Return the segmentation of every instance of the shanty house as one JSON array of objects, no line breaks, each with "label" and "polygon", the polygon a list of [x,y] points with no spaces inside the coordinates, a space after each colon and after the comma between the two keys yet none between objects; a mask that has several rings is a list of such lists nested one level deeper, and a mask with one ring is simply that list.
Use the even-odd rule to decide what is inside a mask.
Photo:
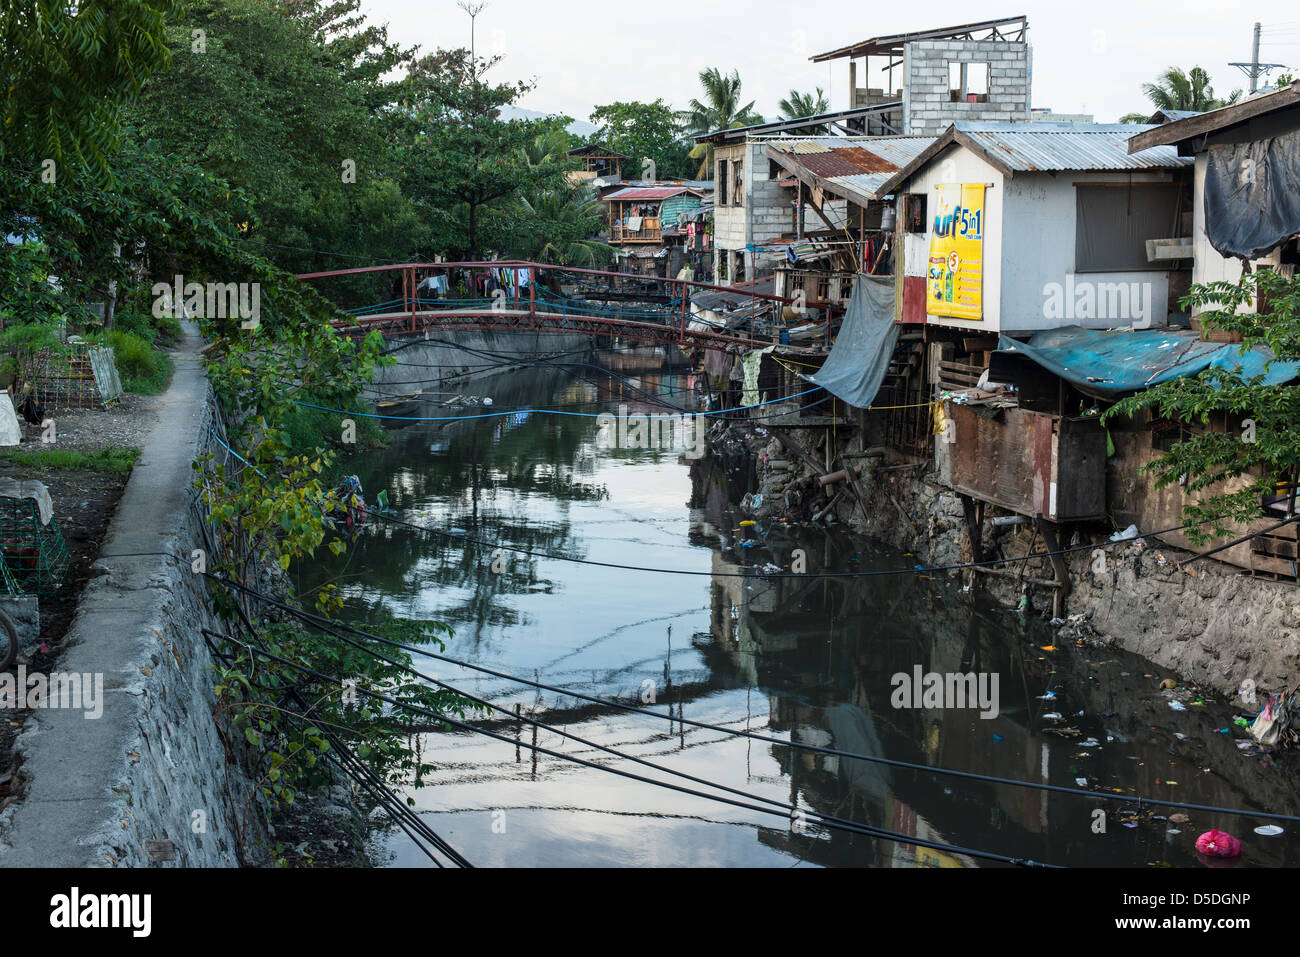
[{"label": "shanty house", "polygon": [[622,179],[623,173],[623,164],[632,158],[617,152],[602,144],[594,143],[568,151],[569,156],[581,163],[581,168],[567,173],[571,185],[602,178]]},{"label": "shanty house", "polygon": [[1245,261],[1254,269],[1271,268],[1293,276],[1300,249],[1300,84],[1298,80],[1283,88],[1251,97],[1243,102],[1204,113],[1169,112],[1167,123],[1138,133],[1129,140],[1129,149],[1140,155],[1160,148],[1177,150],[1179,156],[1194,162],[1194,225],[1182,254],[1193,257],[1192,276],[1194,283],[1239,280]]},{"label": "shanty house", "polygon": [[662,232],[665,224],[677,225],[679,215],[687,213],[701,204],[706,196],[704,191],[684,185],[632,185],[612,191],[601,197],[607,208],[610,241],[612,245],[639,244],[662,244],[664,239]]},{"label": "shanty house", "polygon": [[897,248],[902,254],[896,310],[899,321],[969,332],[1019,335],[1069,325],[1097,328],[1164,326],[1191,278],[1187,263],[1148,255],[1148,241],[1169,242],[1191,234],[1191,161],[1167,145],[1129,154],[1130,125],[1080,125],[955,123],[877,191],[896,195]]}]

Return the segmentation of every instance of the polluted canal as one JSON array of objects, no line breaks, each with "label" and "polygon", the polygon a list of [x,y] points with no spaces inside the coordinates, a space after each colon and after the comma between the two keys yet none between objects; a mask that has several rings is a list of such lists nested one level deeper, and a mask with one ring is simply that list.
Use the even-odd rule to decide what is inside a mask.
[{"label": "polluted canal", "polygon": [[[635,378],[534,367],[474,383],[495,405],[468,409],[460,422],[414,422],[392,432],[389,446],[354,461],[368,500],[383,490],[398,522],[369,521],[346,554],[296,568],[301,593],[328,579],[340,585],[347,619],[363,624],[376,609],[451,625],[446,656],[552,687],[547,691],[438,661],[423,661],[423,670],[539,726],[494,712],[469,719],[505,741],[462,730],[424,732],[412,741],[436,770],[407,794],[428,824],[476,866],[1015,866],[1006,859],[1070,866],[1214,866],[1195,849],[1197,836],[1215,827],[1240,838],[1244,851],[1229,866],[1300,864],[1294,824],[1212,810],[1177,810],[1152,800],[1295,815],[1300,812],[1292,768],[1253,747],[1233,703],[1185,687],[1161,688],[1170,676],[1134,655],[1065,638],[1042,621],[963,591],[961,578],[917,568],[915,558],[826,525],[742,524],[732,504],[749,489],[746,471],[684,448],[617,449],[599,412],[662,412],[648,397],[690,408],[696,385],[688,370],[638,369]],[[429,865],[399,829],[377,832],[371,854],[380,865]],[[966,706],[925,694],[931,673],[979,675]],[[634,763],[631,756],[693,776],[692,781]],[[425,400],[417,416],[454,415]],[[609,768],[667,783],[674,789],[611,773]],[[608,700],[652,712],[654,716],[618,709]]]}]

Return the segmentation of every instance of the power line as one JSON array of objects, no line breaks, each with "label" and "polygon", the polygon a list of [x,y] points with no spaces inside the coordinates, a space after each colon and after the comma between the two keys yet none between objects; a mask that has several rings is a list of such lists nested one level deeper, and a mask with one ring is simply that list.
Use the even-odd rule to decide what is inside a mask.
[{"label": "power line", "polygon": [[[784,811],[676,785],[553,750],[536,744],[517,741],[506,736],[408,702],[357,686],[358,693],[459,729],[518,746],[526,747],[535,752],[595,770],[602,771],[661,788],[698,797],[751,811],[788,818]],[[819,812],[812,810],[810,814],[833,828],[951,853],[1023,866],[1057,869],[1053,865],[1001,854],[956,846],[853,822],[846,824],[833,823]],[[265,650],[244,645],[252,652],[292,668],[318,680],[335,684],[339,680]]]},{"label": "power line", "polygon": [[681,723],[703,729],[832,756],[875,763],[912,770],[1095,799],[1103,799],[1293,822],[1300,822],[1300,816],[1170,801],[1139,796],[1135,797],[1096,792],[1046,783],[1025,781],[914,763],[777,738],[748,731],[740,731],[713,724],[663,714],[613,700],[557,687],[460,660],[418,646],[410,645],[296,608],[250,587],[209,573],[204,574],[225,586],[238,590],[323,630],[337,629],[399,649],[526,686],[628,712]]}]

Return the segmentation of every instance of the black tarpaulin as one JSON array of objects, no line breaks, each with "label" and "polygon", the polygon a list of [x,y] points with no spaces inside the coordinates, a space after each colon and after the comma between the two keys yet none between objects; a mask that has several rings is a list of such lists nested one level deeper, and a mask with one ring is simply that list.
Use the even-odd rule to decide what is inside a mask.
[{"label": "black tarpaulin", "polygon": [[1204,192],[1206,231],[1211,245],[1222,255],[1250,259],[1260,258],[1282,242],[1300,232],[1300,130],[1275,137],[1236,144],[1212,145],[1207,152],[1207,168]]}]

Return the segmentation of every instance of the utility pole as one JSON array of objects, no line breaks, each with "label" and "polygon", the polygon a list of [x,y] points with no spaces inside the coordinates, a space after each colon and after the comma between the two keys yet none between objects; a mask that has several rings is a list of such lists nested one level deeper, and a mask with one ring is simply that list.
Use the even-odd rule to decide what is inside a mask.
[{"label": "utility pole", "polygon": [[1252,52],[1252,59],[1248,62],[1234,62],[1229,64],[1242,70],[1249,79],[1249,87],[1251,96],[1258,91],[1258,78],[1274,69],[1285,69],[1285,64],[1259,63],[1259,52],[1261,37],[1261,24],[1256,22],[1253,29]]},{"label": "utility pole", "polygon": [[1257,92],[1259,59],[1259,52],[1261,32],[1261,24],[1257,21],[1254,25],[1252,47],[1252,70],[1250,76],[1250,91],[1252,94]]}]

